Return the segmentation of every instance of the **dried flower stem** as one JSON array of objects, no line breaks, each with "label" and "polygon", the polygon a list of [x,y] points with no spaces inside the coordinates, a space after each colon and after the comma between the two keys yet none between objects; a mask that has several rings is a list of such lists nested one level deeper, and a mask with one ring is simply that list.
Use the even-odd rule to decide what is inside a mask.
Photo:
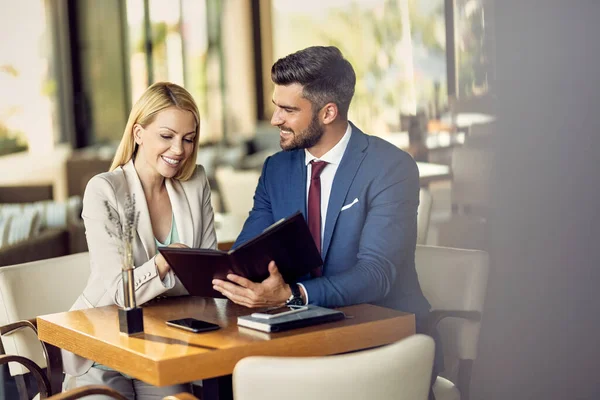
[{"label": "dried flower stem", "polygon": [[107,200],[103,202],[105,206],[109,223],[105,227],[107,234],[117,242],[118,248],[122,263],[121,263],[123,279],[125,304],[125,308],[132,308],[136,306],[135,299],[135,292],[133,286],[133,270],[135,267],[133,263],[133,242],[136,232],[140,213],[136,211],[135,195],[128,194],[126,200],[124,210],[124,221],[121,221],[118,214],[110,206]]}]

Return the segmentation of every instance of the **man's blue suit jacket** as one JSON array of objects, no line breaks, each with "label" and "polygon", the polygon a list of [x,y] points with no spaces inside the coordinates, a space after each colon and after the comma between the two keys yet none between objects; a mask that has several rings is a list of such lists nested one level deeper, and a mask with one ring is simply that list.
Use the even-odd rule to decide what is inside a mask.
[{"label": "man's blue suit jacket", "polygon": [[[309,296],[309,303],[327,307],[343,306],[360,303],[374,302],[415,314],[418,320],[427,316],[430,306],[423,295],[418,281],[414,263],[419,195],[419,172],[411,156],[382,139],[367,135],[353,125],[351,137],[334,179],[326,216],[322,250],[324,264],[322,277],[302,280]],[[306,218],[306,193],[307,172],[304,149],[286,152],[279,152],[266,159],[255,193],[253,208],[234,247],[252,238],[276,221],[300,210]]]}]

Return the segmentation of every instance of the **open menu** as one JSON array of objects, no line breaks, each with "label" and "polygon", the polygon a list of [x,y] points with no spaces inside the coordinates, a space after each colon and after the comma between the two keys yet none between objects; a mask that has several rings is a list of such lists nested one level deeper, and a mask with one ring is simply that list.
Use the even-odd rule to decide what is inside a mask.
[{"label": "open menu", "polygon": [[294,282],[315,268],[323,264],[321,258],[302,213],[298,212],[271,225],[260,234],[234,249],[227,251],[208,249],[200,249],[159,247],[159,251],[164,257],[190,295],[207,297],[224,298],[221,294],[212,288],[212,282],[214,278],[225,280],[228,273],[233,273],[246,278],[255,282],[261,282],[269,276],[268,265],[271,260],[275,261],[285,281],[289,283]]}]

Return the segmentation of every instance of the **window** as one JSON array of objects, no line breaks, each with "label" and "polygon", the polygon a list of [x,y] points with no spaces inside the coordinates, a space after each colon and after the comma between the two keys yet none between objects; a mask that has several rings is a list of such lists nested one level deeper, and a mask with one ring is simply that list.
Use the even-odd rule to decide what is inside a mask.
[{"label": "window", "polygon": [[[353,66],[357,75],[356,91],[350,109],[350,119],[369,133],[382,136],[400,130],[400,114],[415,114],[420,108],[430,115],[438,115],[441,108],[446,106],[446,64],[445,45],[444,0],[303,0],[271,0],[271,11],[273,61],[288,54],[312,45],[336,45]],[[271,99],[271,94],[267,93],[264,98]]]},{"label": "window", "polygon": [[492,14],[492,2],[488,0],[447,0],[447,17],[452,25],[448,33],[448,58],[450,63],[449,74],[448,93],[453,99],[453,110],[459,112],[491,112],[491,100],[494,95],[494,32]]},{"label": "window", "polygon": [[0,36],[11,40],[1,40],[0,45],[0,86],[2,90],[0,94],[0,155],[27,150],[38,153],[53,149],[55,143],[60,141],[57,116],[59,115],[57,96],[57,81],[54,70],[54,58],[50,25],[50,11],[43,0],[27,0],[12,3],[8,6],[2,8],[2,24],[0,24]]},{"label": "window", "polygon": [[214,101],[215,97],[208,95],[216,90],[220,92],[220,60],[217,53],[210,51],[208,11],[207,7],[217,4],[213,1],[183,0],[127,0],[127,15],[129,42],[129,61],[132,103],[136,101],[150,84],[160,81],[168,81],[184,86],[192,95],[196,101],[201,115],[201,142],[215,141],[222,137],[220,102]]}]

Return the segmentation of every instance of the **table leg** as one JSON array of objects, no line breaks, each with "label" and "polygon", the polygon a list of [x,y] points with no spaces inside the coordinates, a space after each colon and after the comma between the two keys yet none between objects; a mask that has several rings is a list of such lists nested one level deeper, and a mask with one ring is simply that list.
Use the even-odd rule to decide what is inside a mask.
[{"label": "table leg", "polygon": [[50,396],[62,392],[62,385],[64,377],[63,373],[62,358],[61,353],[59,348],[48,343],[44,343],[47,351],[48,356],[47,365],[48,376],[50,383]]},{"label": "table leg", "polygon": [[202,389],[202,400],[233,400],[232,379],[231,375],[224,376],[203,380]]}]

